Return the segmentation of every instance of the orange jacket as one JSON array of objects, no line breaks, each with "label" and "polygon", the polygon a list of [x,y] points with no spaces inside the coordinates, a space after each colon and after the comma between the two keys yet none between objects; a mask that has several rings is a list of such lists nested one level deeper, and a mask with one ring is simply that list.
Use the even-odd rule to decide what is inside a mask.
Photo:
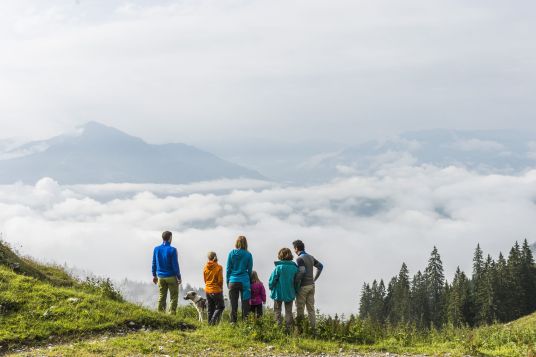
[{"label": "orange jacket", "polygon": [[205,265],[204,270],[205,291],[208,295],[208,293],[219,293],[223,292],[223,279],[222,266],[217,263],[218,262],[210,261]]}]

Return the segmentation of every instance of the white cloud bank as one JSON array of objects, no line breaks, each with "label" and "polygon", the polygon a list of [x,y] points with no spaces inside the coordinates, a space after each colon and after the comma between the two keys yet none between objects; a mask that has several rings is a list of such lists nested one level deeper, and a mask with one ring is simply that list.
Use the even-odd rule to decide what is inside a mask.
[{"label": "white cloud bank", "polygon": [[[5,239],[25,253],[43,260],[64,263],[117,279],[126,278],[149,281],[151,249],[158,244],[161,231],[168,229],[174,231],[174,244],[178,247],[181,267],[185,281],[198,285],[202,285],[202,270],[207,250],[218,251],[222,265],[238,234],[245,234],[249,239],[255,268],[266,283],[278,250],[298,237],[304,240],[309,251],[325,264],[325,271],[318,284],[318,305],[325,312],[356,312],[361,283],[377,277],[388,278],[397,273],[402,262],[406,260],[412,273],[423,267],[433,246],[437,244],[450,276],[458,264],[469,272],[472,252],[477,242],[494,255],[509,248],[515,240],[536,239],[536,170],[517,176],[481,175],[457,168],[413,167],[388,168],[374,176],[356,176],[308,187],[285,187],[256,182],[216,182],[209,193],[210,182],[192,186],[140,185],[62,186],[47,177],[34,186],[17,185],[0,186],[0,227]],[[109,199],[115,193],[117,198]]]}]

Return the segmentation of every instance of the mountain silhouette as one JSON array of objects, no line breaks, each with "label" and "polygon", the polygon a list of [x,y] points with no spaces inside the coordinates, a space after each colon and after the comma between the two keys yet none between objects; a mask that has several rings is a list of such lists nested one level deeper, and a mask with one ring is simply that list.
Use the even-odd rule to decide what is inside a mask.
[{"label": "mountain silhouette", "polygon": [[0,160],[0,183],[8,184],[20,181],[33,184],[43,177],[50,177],[63,184],[106,183],[156,183],[179,184],[205,180],[245,178],[254,179],[264,179],[260,173],[224,160],[212,154],[186,144],[174,143],[159,145],[148,144],[141,139],[96,122],[90,122],[83,126],[74,134],[65,134],[43,141],[30,142],[2,155],[8,159]]}]

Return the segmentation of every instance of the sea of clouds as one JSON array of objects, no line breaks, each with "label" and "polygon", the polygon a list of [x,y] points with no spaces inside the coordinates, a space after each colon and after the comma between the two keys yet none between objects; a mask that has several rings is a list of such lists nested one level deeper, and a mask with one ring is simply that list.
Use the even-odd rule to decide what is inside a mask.
[{"label": "sea of clouds", "polygon": [[17,184],[0,186],[0,230],[4,239],[23,253],[44,261],[67,265],[112,278],[151,281],[151,250],[158,244],[162,230],[172,230],[175,244],[178,248],[183,281],[202,287],[202,270],[208,250],[216,250],[223,265],[237,235],[247,235],[254,260],[254,267],[266,284],[280,247],[290,247],[293,240],[302,238],[308,251],[324,264],[325,269],[317,285],[317,303],[322,312],[357,313],[360,290],[363,282],[376,278],[388,279],[397,273],[403,261],[407,262],[411,274],[424,267],[434,245],[439,248],[449,279],[458,265],[469,273],[474,248],[479,241],[485,251],[495,256],[501,251],[506,253],[516,240],[536,241],[536,169],[514,176],[480,174],[456,167],[405,166],[385,168],[367,176],[351,176],[312,186],[287,186],[269,182],[246,180],[224,180],[187,185],[121,184],[64,186],[49,178],[44,178],[34,185]]}]

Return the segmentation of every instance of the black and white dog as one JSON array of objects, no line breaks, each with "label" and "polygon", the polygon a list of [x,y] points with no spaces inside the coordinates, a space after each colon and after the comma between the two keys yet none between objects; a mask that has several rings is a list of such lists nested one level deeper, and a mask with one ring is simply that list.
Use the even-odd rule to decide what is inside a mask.
[{"label": "black and white dog", "polygon": [[204,298],[200,296],[194,291],[188,291],[184,297],[184,300],[190,300],[190,301],[196,309],[198,313],[199,317],[199,321],[202,322],[207,309],[207,300]]}]

